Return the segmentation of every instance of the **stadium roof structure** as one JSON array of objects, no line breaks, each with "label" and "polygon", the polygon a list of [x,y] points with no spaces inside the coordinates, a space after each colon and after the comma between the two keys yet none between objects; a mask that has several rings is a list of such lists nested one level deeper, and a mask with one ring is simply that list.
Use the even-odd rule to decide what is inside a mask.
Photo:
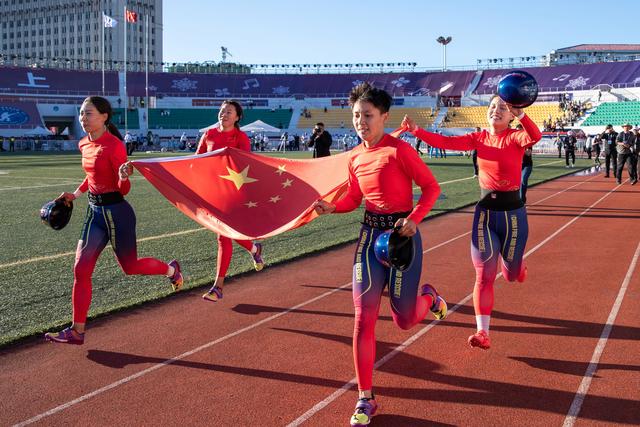
[{"label": "stadium roof structure", "polygon": [[559,53],[567,53],[590,52],[640,52],[640,44],[582,44],[558,49],[554,52]]}]

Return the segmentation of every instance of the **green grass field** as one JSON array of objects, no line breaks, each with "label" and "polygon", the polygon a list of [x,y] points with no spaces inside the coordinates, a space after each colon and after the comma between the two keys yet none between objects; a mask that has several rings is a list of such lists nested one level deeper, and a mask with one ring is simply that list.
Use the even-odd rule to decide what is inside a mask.
[{"label": "green grass field", "polygon": [[[83,178],[79,154],[15,154],[1,153],[0,158],[0,271],[5,281],[0,288],[0,346],[70,323],[74,255],[87,203],[85,197],[76,201],[70,225],[60,231],[55,231],[42,224],[39,218],[40,206],[65,191],[74,191]],[[153,187],[137,174],[132,177],[132,189],[127,198],[137,213],[138,256],[151,256],[168,261],[174,258],[179,259],[185,273],[185,288],[205,287],[213,281],[216,258],[216,236],[184,216],[159,194]],[[93,296],[90,318],[167,296],[172,293],[167,279],[155,276],[123,276],[109,245],[100,258],[93,276]],[[265,245],[265,259],[268,264],[279,263],[356,239],[362,212],[362,208],[348,214],[325,216],[299,229],[268,239]],[[441,184],[443,194],[430,215],[439,214],[476,202],[479,194],[477,180],[473,178],[470,158],[456,156],[445,159],[429,159],[428,164]],[[565,169],[563,160],[555,158],[536,158],[530,186],[577,170]],[[229,273],[230,277],[252,270],[249,254],[236,246]],[[310,153],[291,153],[287,157],[310,158]],[[590,166],[589,160],[578,160],[577,169]],[[133,158],[156,157],[160,154],[136,154]]]}]

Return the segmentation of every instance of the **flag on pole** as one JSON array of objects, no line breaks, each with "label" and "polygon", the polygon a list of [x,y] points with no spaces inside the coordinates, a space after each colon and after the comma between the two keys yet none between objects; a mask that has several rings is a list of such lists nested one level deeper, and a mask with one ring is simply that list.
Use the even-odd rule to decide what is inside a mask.
[{"label": "flag on pole", "polygon": [[118,22],[117,20],[103,13],[103,19],[104,27],[107,28],[111,28],[116,27],[116,26]]},{"label": "flag on pole", "polygon": [[125,18],[126,16],[126,21],[130,23],[134,23],[138,21],[138,14],[135,12],[126,9],[126,13]]},{"label": "flag on pole", "polygon": [[233,239],[253,239],[270,237],[306,224],[317,217],[313,205],[319,198],[333,203],[343,196],[347,189],[348,177],[348,153],[311,160],[299,160],[267,157],[232,148],[225,148],[207,154],[161,159],[135,160],[132,164],[150,183],[184,214],[210,230]]}]

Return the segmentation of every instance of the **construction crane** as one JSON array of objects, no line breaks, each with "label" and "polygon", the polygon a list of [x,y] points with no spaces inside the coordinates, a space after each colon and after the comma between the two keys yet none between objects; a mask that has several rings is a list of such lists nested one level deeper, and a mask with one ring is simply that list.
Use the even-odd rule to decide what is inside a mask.
[{"label": "construction crane", "polygon": [[232,57],[234,57],[233,56],[229,50],[226,47],[222,46],[221,47],[221,51],[222,61],[223,63],[227,61],[226,60],[227,56]]}]

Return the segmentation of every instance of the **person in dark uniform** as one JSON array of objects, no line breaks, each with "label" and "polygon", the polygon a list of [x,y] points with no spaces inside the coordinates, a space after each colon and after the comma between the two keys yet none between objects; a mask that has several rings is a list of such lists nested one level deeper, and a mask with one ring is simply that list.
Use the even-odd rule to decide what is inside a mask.
[{"label": "person in dark uniform", "polygon": [[604,144],[605,158],[605,177],[610,177],[610,163],[614,172],[614,176],[617,169],[617,159],[616,144],[617,132],[615,132],[612,125],[608,124],[605,130],[601,136],[601,138]]},{"label": "person in dark uniform", "polygon": [[632,151],[635,147],[636,138],[635,133],[631,130],[632,128],[631,124],[627,123],[622,125],[623,131],[619,133],[616,139],[617,163],[616,180],[619,185],[622,181],[622,173],[625,163],[627,163],[627,169],[630,177],[631,185],[635,185],[637,181],[633,159],[633,153]]},{"label": "person in dark uniform", "polygon": [[601,151],[602,143],[601,135],[595,135],[594,137],[593,146],[592,148],[595,154],[594,155],[594,164],[596,168],[600,168],[601,165],[600,156]]},{"label": "person in dark uniform", "polygon": [[[474,177],[478,177],[478,158],[477,151],[475,148],[471,153],[474,171]],[[481,132],[481,128],[480,127],[476,127],[475,131],[477,132]]]},{"label": "person in dark uniform", "polygon": [[420,156],[424,154],[420,149],[420,146],[422,142],[419,138],[416,137],[415,140],[415,147],[416,151]]},{"label": "person in dark uniform", "polygon": [[[565,160],[567,168],[572,168],[575,163],[575,151],[577,140],[575,136],[573,131],[569,131],[565,137],[563,143],[565,151]],[[568,162],[571,157],[571,163]]]},{"label": "person in dark uniform", "polygon": [[332,138],[328,131],[324,131],[324,123],[318,122],[314,128],[313,133],[310,138],[308,146],[314,148],[313,158],[325,157],[330,155],[330,147],[332,143]]}]

